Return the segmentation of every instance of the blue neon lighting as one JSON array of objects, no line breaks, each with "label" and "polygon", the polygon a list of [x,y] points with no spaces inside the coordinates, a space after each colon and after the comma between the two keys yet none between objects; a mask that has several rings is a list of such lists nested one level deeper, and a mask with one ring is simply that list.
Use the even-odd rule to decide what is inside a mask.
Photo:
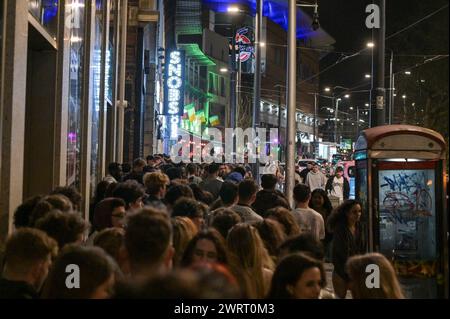
[{"label": "blue neon lighting", "polygon": [[[286,32],[288,29],[288,7],[287,0],[264,0],[263,9],[263,16],[265,16],[282,27]],[[249,7],[253,16],[256,11],[256,0],[202,0],[204,4],[208,6],[212,10],[216,12],[223,13],[227,12],[227,8],[231,5],[245,5]],[[309,38],[312,31],[311,28],[305,28],[298,25],[297,28],[297,38]],[[297,10],[297,21],[301,21],[303,15]]]},{"label": "blue neon lighting", "polygon": [[49,23],[57,16],[58,10],[58,0],[44,0],[42,4],[43,10],[44,11],[43,16],[43,21],[44,25],[48,24]]}]

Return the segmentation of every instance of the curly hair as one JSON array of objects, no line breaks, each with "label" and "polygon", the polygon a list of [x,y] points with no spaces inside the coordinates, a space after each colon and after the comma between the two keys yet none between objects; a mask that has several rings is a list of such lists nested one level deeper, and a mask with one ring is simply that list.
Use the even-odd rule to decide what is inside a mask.
[{"label": "curly hair", "polygon": [[333,211],[328,220],[328,230],[329,228],[332,232],[333,231],[337,228],[335,227],[340,227],[347,224],[347,215],[355,205],[361,205],[360,201],[354,200],[346,200]]}]

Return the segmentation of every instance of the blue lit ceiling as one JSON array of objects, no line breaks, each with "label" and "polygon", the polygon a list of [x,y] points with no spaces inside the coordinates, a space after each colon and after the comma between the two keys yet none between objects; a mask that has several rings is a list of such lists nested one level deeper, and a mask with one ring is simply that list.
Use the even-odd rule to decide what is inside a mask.
[{"label": "blue lit ceiling", "polygon": [[[263,0],[263,16],[265,16],[282,27],[286,32],[288,29],[288,0]],[[227,12],[227,8],[231,5],[245,5],[249,7],[253,16],[256,10],[256,0],[202,0],[204,4],[208,6],[211,10],[222,13]],[[311,18],[301,11],[297,9],[297,19],[298,23],[297,28],[297,38],[303,38],[314,37],[314,33],[311,28]]]}]

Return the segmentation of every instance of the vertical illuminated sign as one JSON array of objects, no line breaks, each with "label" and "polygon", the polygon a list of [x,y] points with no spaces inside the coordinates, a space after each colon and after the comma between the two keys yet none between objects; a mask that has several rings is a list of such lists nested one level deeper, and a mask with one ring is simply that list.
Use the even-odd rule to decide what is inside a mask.
[{"label": "vertical illuminated sign", "polygon": [[176,50],[169,53],[167,62],[166,63],[165,74],[164,97],[164,113],[166,116],[166,127],[169,133],[169,140],[178,140],[178,129],[180,126],[180,119],[183,114],[184,108],[184,84],[185,62],[185,55],[184,51]]}]

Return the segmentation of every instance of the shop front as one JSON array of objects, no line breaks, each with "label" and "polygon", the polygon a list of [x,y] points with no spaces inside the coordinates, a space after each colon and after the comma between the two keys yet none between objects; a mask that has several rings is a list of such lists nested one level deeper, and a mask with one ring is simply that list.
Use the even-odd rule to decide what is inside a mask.
[{"label": "shop front", "polygon": [[[84,200],[81,210],[87,216],[89,201],[96,184],[104,174],[106,161],[106,145],[115,142],[106,134],[107,130],[116,130],[113,121],[107,122],[108,102],[115,101],[116,63],[114,46],[117,42],[116,16],[119,0],[30,0],[4,1],[0,2],[0,16],[9,17],[0,26],[0,30],[6,41],[0,41],[8,44],[5,54],[7,69],[2,69],[2,94],[1,101],[3,117],[0,125],[6,146],[2,143],[2,163],[8,163],[2,169],[0,177],[2,181],[1,194],[2,211],[10,214],[25,199],[31,196],[48,193],[57,186],[73,186],[80,191]],[[8,216],[9,232],[12,228],[12,218]],[[15,105],[5,109],[3,105]],[[115,42],[111,47],[111,37]]]}]

